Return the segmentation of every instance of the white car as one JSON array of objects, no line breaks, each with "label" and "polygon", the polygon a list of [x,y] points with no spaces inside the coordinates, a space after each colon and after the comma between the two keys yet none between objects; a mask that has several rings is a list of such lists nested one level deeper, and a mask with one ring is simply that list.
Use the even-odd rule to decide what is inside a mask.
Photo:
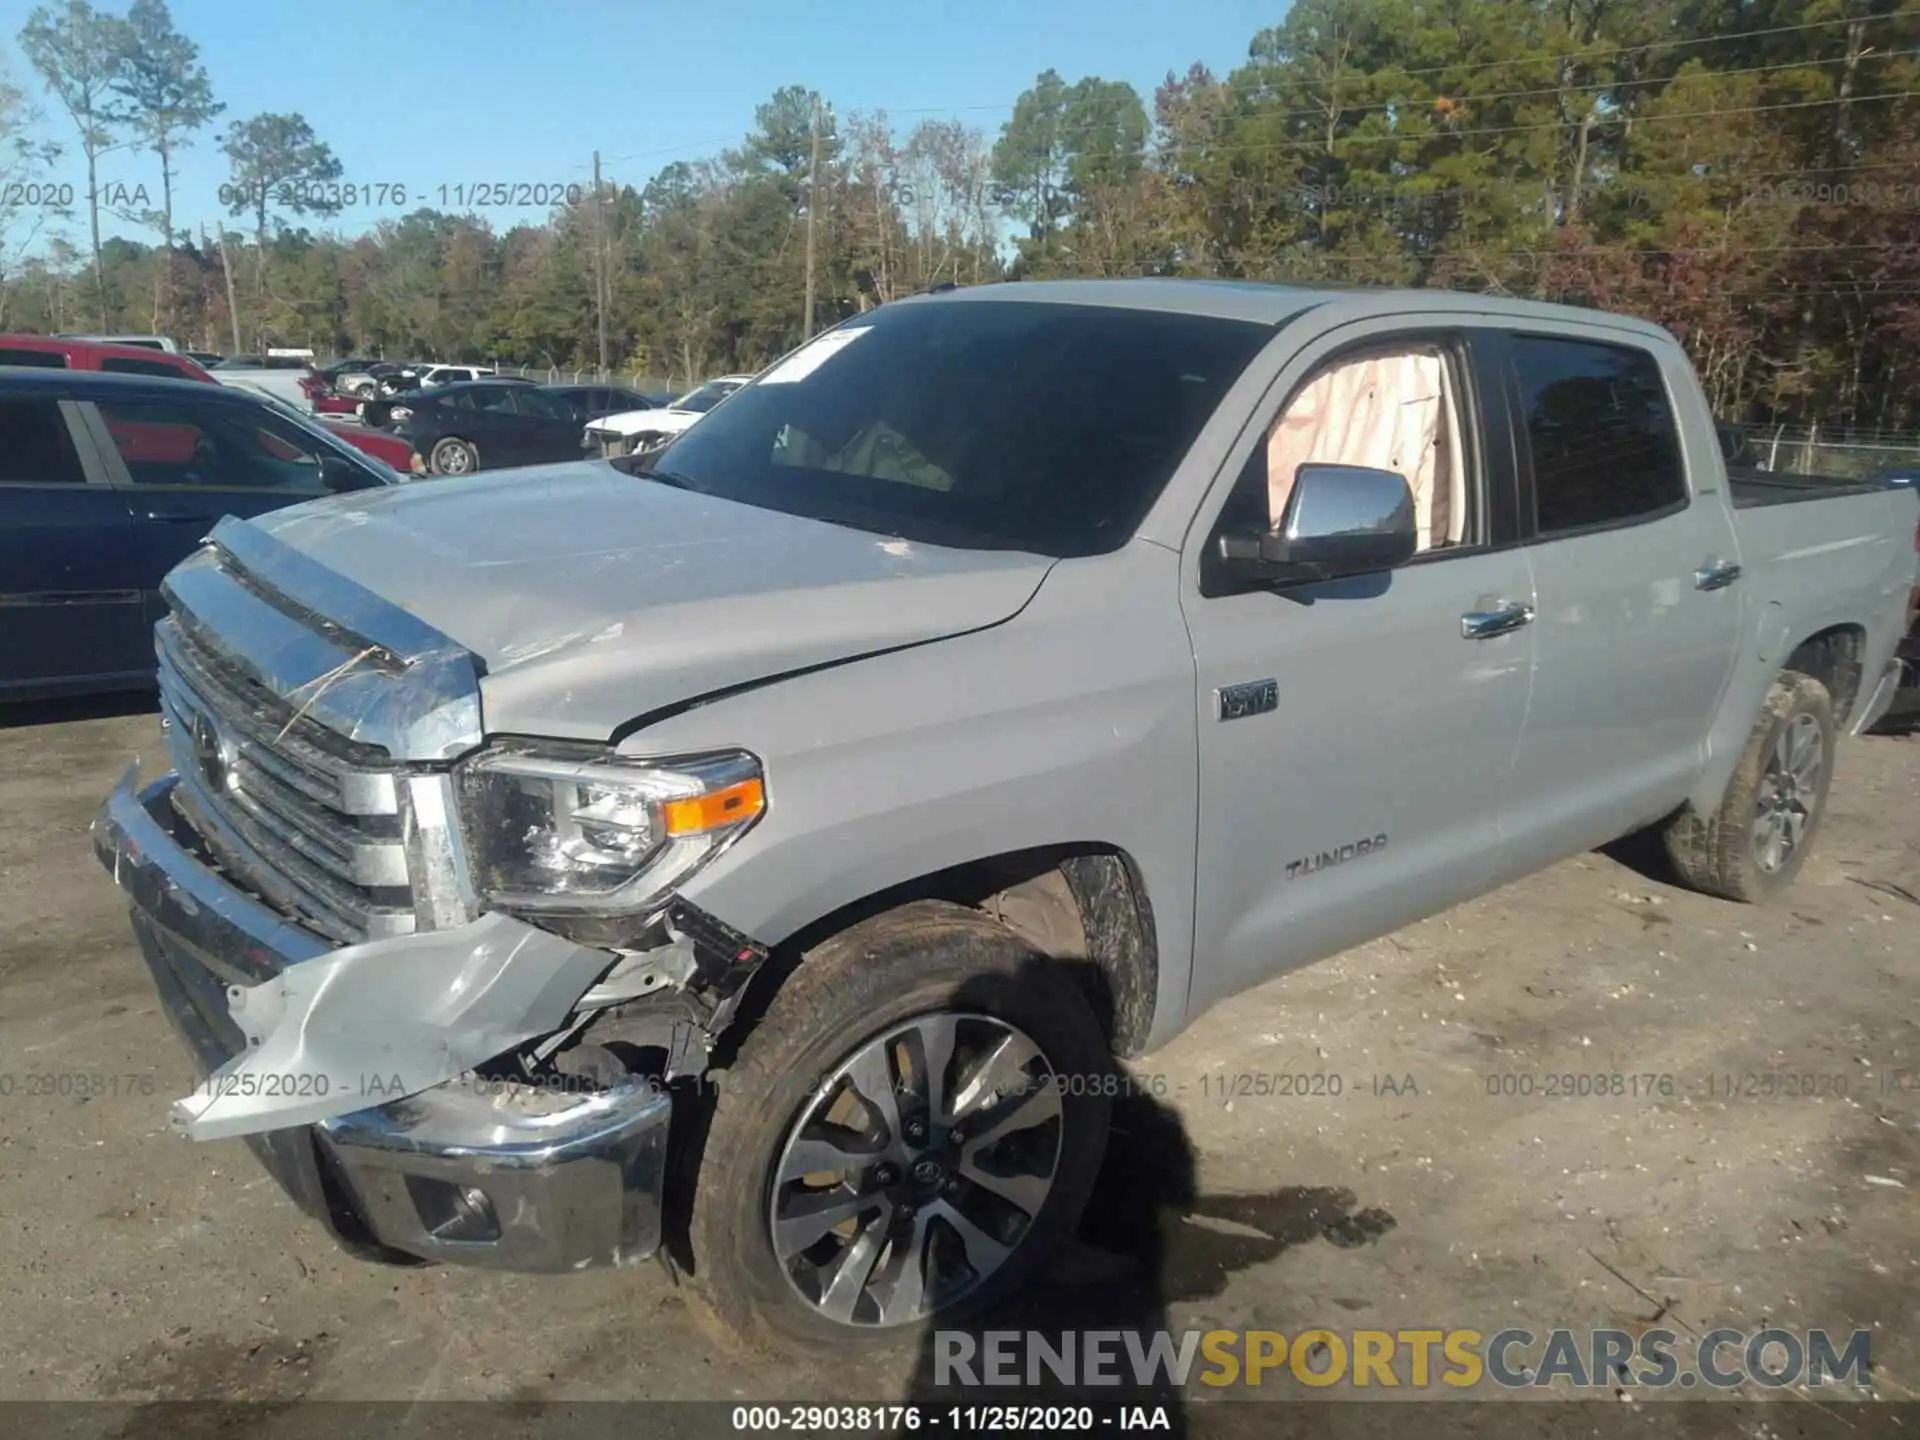
[{"label": "white car", "polygon": [[467,365],[436,365],[426,370],[420,381],[422,387],[434,387],[477,380],[497,378],[494,370],[487,367]]},{"label": "white car", "polygon": [[751,381],[751,375],[729,375],[712,379],[662,407],[623,412],[599,418],[586,427],[584,444],[604,457],[627,454],[647,448],[683,433],[724,399]]}]

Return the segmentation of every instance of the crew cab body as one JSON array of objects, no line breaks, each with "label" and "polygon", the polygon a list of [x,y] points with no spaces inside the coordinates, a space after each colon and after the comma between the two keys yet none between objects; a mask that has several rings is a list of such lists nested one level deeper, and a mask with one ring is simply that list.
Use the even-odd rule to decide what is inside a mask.
[{"label": "crew cab body", "polygon": [[[1870,485],[1762,504],[1730,482],[1700,386],[1678,344],[1654,325],[1592,312],[1440,292],[1311,291],[1230,283],[1110,281],[991,286],[911,299],[850,320],[771,367],[652,461],[583,462],[325,501],[221,526],[166,582],[173,617],[159,626],[173,771],[112,795],[95,829],[167,1006],[214,1079],[175,1106],[175,1124],[196,1138],[245,1135],[297,1199],[345,1240],[426,1258],[536,1270],[633,1261],[659,1242],[669,1119],[770,955],[817,967],[835,935],[906,898],[1072,963],[1103,996],[1101,1042],[1127,1057],[1156,1049],[1233,993],[1668,816],[1716,812],[1789,660],[1826,685],[1835,726],[1857,732],[1886,708],[1915,572],[1916,492]],[[542,1068],[606,1026],[642,1026],[655,1072],[601,1070],[588,1093],[541,1088]],[[854,978],[878,964],[865,941],[846,956]],[[727,1243],[761,1244],[763,1213]],[[736,1062],[720,1104],[757,1072]]]},{"label": "crew cab body", "polygon": [[0,365],[140,375],[215,383],[207,370],[185,355],[155,347],[60,336],[0,335]]},{"label": "crew cab body", "polygon": [[160,582],[223,515],[251,516],[343,487],[397,482],[400,476],[311,431],[297,417],[275,411],[269,403],[200,382],[51,370],[0,370],[0,700],[145,686],[154,681],[153,624],[164,614]]}]

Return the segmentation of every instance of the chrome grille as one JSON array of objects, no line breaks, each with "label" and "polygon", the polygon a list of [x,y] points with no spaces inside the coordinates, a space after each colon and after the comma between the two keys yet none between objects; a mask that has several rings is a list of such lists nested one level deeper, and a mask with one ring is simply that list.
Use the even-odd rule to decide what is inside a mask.
[{"label": "chrome grille", "polygon": [[412,932],[419,926],[409,863],[409,779],[377,751],[337,738],[301,718],[294,706],[261,690],[170,619],[156,628],[162,713],[170,759],[181,780],[174,804],[230,879],[322,936],[345,944]]}]

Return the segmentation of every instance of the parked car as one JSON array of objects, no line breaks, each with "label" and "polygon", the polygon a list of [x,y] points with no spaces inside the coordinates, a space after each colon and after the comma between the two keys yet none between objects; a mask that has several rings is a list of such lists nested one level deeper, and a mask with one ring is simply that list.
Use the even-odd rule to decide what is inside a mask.
[{"label": "parked car", "polygon": [[330,384],[337,393],[364,398],[377,394],[381,381],[399,377],[415,383],[428,367],[408,365],[395,362],[376,361],[358,370],[349,369],[336,375]]},{"label": "parked car", "polygon": [[224,515],[249,516],[317,495],[396,482],[395,473],[297,416],[254,396],[203,382],[43,369],[0,369],[0,569],[8,602],[0,605],[0,698],[13,699],[150,685],[154,680],[153,624],[163,613],[160,580]]},{"label": "parked car", "polygon": [[143,347],[69,338],[0,334],[0,366],[28,367],[142,375],[215,383],[210,373],[186,356]]},{"label": "parked car", "polygon": [[56,338],[83,340],[98,343],[122,345],[174,354],[184,353],[183,348],[176,341],[169,337],[153,335],[103,335],[60,332]]},{"label": "parked car", "polygon": [[495,374],[491,367],[466,365],[435,365],[426,370],[420,377],[422,387],[436,387],[456,383],[495,379]]},{"label": "parked car", "polygon": [[1163,280],[983,286],[904,300],[850,320],[784,359],[671,445],[664,467],[587,461],[227,520],[164,583],[172,614],[157,626],[172,772],[120,783],[95,824],[96,850],[125,892],[162,1001],[210,1078],[172,1108],[191,1138],[245,1137],[292,1196],[339,1237],[434,1261],[550,1271],[635,1262],[683,1226],[707,1308],[750,1337],[816,1348],[900,1335],[1009,1298],[1071,1234],[1093,1190],[1121,1057],[1154,1050],[1235,992],[1648,825],[1691,886],[1735,901],[1765,901],[1789,885],[1817,838],[1840,742],[1885,711],[1915,566],[1920,490],[1883,485],[1754,485],[1727,475],[1698,378],[1665,330],[1597,312],[1442,291],[1350,292]]},{"label": "parked car", "polygon": [[579,422],[586,423],[609,415],[654,408],[647,398],[629,389],[609,385],[587,384],[551,384],[538,387],[540,392],[567,406]]},{"label": "parked car", "polygon": [[727,375],[709,381],[662,407],[650,406],[603,417],[588,428],[584,442],[604,456],[623,455],[652,449],[686,431],[728,396],[752,381],[752,376]]},{"label": "parked car", "polygon": [[222,361],[225,357],[217,352],[189,350],[184,352],[188,358],[205,367],[209,367]]},{"label": "parked car", "polygon": [[460,476],[478,471],[579,457],[581,425],[571,408],[542,393],[538,387],[490,381],[461,383],[415,393],[391,407],[396,434],[412,445],[415,473]]}]

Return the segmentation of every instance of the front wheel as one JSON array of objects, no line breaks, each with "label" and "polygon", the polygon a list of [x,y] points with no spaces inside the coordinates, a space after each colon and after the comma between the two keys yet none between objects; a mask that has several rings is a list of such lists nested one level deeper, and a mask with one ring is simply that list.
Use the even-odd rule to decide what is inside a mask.
[{"label": "front wheel", "polygon": [[471,473],[478,468],[477,450],[468,442],[455,438],[447,438],[439,441],[432,448],[430,459],[431,468],[437,474],[449,476],[459,476]]},{"label": "front wheel", "polygon": [[697,1282],[719,1319],[743,1339],[830,1354],[851,1344],[896,1342],[929,1325],[991,1308],[1016,1293],[1077,1224],[1104,1151],[1114,1067],[1087,999],[1065,970],[983,915],[959,906],[922,901],[863,923],[811,954],[779,993],[724,1077],[697,1177],[690,1228]]},{"label": "front wheel", "polygon": [[1718,808],[1707,816],[1687,808],[1668,823],[1663,837],[1669,857],[1686,885],[1706,893],[1742,902],[1762,902],[1788,887],[1814,842],[1825,807],[1838,739],[1830,693],[1817,678],[1788,670],[1776,678]]}]

